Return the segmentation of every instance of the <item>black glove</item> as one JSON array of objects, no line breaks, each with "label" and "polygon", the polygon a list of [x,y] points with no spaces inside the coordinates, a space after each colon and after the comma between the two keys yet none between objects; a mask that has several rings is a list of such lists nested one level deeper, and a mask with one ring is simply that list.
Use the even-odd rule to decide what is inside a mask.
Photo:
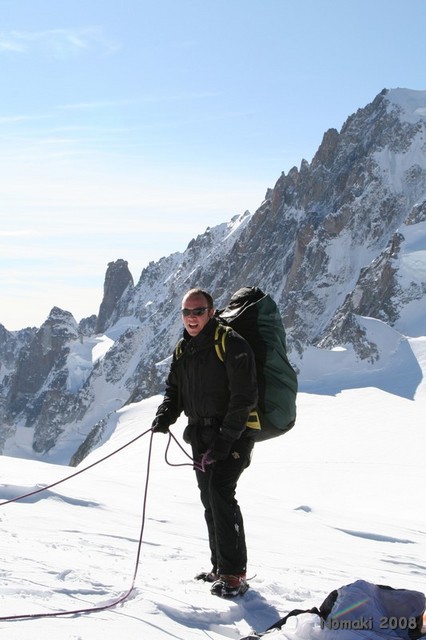
[{"label": "black glove", "polygon": [[169,431],[169,424],[165,415],[163,414],[158,414],[154,419],[151,428],[152,432],[156,433],[159,432],[164,433],[168,433]]},{"label": "black glove", "polygon": [[226,459],[230,454],[233,443],[232,441],[227,440],[220,436],[218,436],[214,444],[211,455],[212,459],[217,461],[221,461]]}]

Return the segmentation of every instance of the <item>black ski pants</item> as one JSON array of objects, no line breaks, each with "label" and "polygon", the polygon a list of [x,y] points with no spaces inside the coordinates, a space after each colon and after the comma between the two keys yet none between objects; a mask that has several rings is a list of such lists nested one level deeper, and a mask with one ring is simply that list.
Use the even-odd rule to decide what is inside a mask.
[{"label": "black ski pants", "polygon": [[[217,574],[240,574],[246,572],[247,560],[247,552],[243,520],[240,508],[235,496],[238,480],[244,470],[249,466],[254,443],[249,437],[242,437],[233,444],[230,454],[227,459],[207,466],[205,471],[196,470],[196,475],[207,526],[212,566]],[[200,452],[199,446],[194,443],[193,448],[194,459],[199,458]]]}]

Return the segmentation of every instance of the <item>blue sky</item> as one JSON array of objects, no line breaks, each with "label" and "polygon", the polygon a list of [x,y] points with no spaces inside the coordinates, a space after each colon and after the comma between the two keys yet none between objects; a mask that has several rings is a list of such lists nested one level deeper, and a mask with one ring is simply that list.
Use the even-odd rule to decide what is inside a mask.
[{"label": "blue sky", "polygon": [[254,211],[281,174],[305,159],[310,162],[328,127],[340,129],[347,117],[373,100],[383,88],[426,89],[424,33],[426,0],[79,0],[0,0],[0,64],[1,90],[0,113],[0,322],[10,330],[41,325],[54,305],[72,312],[77,320],[98,311],[108,261],[125,258],[136,282],[148,262],[184,249],[193,236],[248,209]]}]

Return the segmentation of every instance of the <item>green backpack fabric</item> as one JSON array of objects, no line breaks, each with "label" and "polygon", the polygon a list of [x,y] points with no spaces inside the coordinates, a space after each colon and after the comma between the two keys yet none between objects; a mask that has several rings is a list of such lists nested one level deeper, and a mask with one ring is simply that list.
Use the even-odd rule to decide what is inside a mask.
[{"label": "green backpack fabric", "polygon": [[256,364],[259,396],[256,414],[251,414],[247,426],[254,428],[254,439],[259,442],[285,433],[295,424],[296,414],[297,375],[287,359],[285,331],[277,305],[271,297],[256,287],[243,287],[233,294],[226,308],[216,311],[216,317],[225,326],[217,334],[215,345],[218,356],[223,361],[226,356],[226,326],[231,327],[249,343],[254,352]]}]

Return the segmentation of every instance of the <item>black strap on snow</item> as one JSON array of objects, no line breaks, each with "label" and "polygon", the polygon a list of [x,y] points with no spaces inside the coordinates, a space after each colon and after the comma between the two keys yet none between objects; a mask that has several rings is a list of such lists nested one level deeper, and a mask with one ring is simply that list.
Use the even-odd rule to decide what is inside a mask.
[{"label": "black strap on snow", "polygon": [[256,640],[261,638],[274,629],[280,630],[286,623],[289,618],[306,613],[311,613],[317,615],[324,620],[328,617],[337,598],[338,592],[339,591],[335,590],[328,595],[319,608],[315,607],[308,609],[295,609],[291,611],[285,616],[274,623],[263,632],[257,632],[253,635],[247,636],[240,640]]},{"label": "black strap on snow", "polygon": [[317,607],[314,607],[310,609],[295,609],[291,611],[284,617],[272,625],[263,633],[260,635],[264,635],[267,632],[273,629],[281,629],[286,623],[289,618],[306,613],[311,613],[320,616],[322,615]]},{"label": "black strap on snow", "polygon": [[285,616],[276,622],[263,632],[256,632],[248,636],[243,637],[239,640],[257,640],[268,634],[268,632],[275,629],[280,630],[286,623],[289,618],[302,614],[307,613],[312,613],[321,616],[321,611],[316,607],[309,609],[295,609],[291,611]]}]

